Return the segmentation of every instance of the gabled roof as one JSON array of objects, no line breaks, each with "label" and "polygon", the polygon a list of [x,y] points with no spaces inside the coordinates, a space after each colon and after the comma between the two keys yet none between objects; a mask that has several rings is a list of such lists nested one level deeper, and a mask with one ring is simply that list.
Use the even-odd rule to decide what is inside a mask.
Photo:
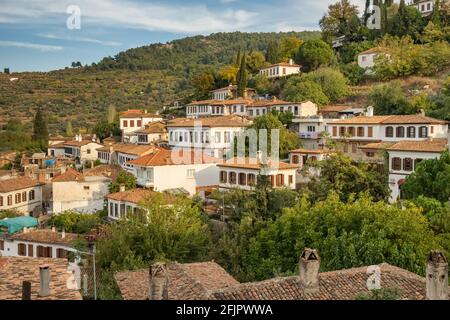
[{"label": "gabled roof", "polygon": [[[236,157],[225,161],[226,162],[217,164],[220,167],[238,168],[255,170],[259,170],[264,168],[263,164],[255,158],[240,158]],[[297,164],[291,164],[283,162],[269,162],[267,166],[269,169],[273,168],[277,168],[278,170],[297,169],[301,166]]]},{"label": "gabled roof", "polygon": [[[168,295],[170,300],[196,300],[207,299],[210,291],[217,290],[239,284],[236,280],[224,270],[221,266],[214,262],[206,262],[202,263],[180,264],[170,264],[166,266],[169,280]],[[137,271],[119,272],[115,274],[115,278],[121,292],[122,297],[126,300],[144,300],[148,299],[149,285],[149,269],[142,269]]]},{"label": "gabled roof", "polygon": [[194,101],[187,105],[189,106],[208,105],[217,106],[238,105],[246,105],[252,102],[253,101],[249,99],[237,98],[237,99],[217,100],[210,99],[208,100]]},{"label": "gabled roof", "polygon": [[[224,87],[213,90],[210,92],[223,91],[228,90],[233,91],[237,90],[237,85],[230,85],[225,87]],[[245,88],[245,91],[255,91],[255,89],[251,88]]]},{"label": "gabled roof", "polygon": [[282,67],[288,67],[297,68],[301,67],[301,65],[293,63],[293,64],[288,63],[284,62],[282,62],[280,63],[274,64],[267,66],[261,68],[261,71],[262,70],[270,68],[279,66]]},{"label": "gabled roof", "polygon": [[301,103],[290,102],[282,100],[275,99],[273,100],[258,100],[254,101],[247,106],[250,107],[264,107],[280,105],[300,105]]},{"label": "gabled roof", "polygon": [[176,197],[166,193],[159,193],[148,189],[138,188],[135,189],[109,194],[105,197],[106,199],[137,204],[141,203],[143,201],[151,198],[158,194],[162,194],[167,204],[173,201]]},{"label": "gabled roof", "polygon": [[185,150],[181,151],[173,150],[169,150],[161,148],[155,148],[153,152],[149,154],[134,160],[128,162],[128,164],[139,166],[151,167],[155,166],[178,165],[204,164],[211,163],[216,163],[220,161],[219,159],[209,156],[201,152],[197,152],[193,150],[189,151]]},{"label": "gabled roof", "polygon": [[150,134],[167,133],[166,124],[160,121],[155,121],[157,122],[152,122],[146,125],[144,129],[136,131],[135,132],[135,133],[140,134]]},{"label": "gabled roof", "polygon": [[[35,258],[15,257],[0,257],[0,300],[22,300],[22,281],[31,281],[31,300],[83,300],[80,293],[77,289],[68,288],[69,279],[68,266],[68,259]],[[39,270],[41,265],[48,265],[50,274],[50,295],[46,297],[39,296],[40,280]]]},{"label": "gabled roof", "polygon": [[66,172],[54,178],[53,179],[52,181],[53,183],[58,182],[81,182],[85,180],[84,175],[81,173],[69,167],[70,168],[67,168]]},{"label": "gabled roof", "polygon": [[327,149],[294,149],[296,150],[291,150],[290,153],[311,154],[328,154],[332,152],[331,150]]},{"label": "gabled roof", "polygon": [[374,54],[379,53],[384,51],[382,49],[378,47],[374,47],[374,48],[369,49],[362,52],[357,55],[359,55]]},{"label": "gabled roof", "polygon": [[379,115],[377,116],[359,116],[335,121],[331,124],[446,124],[449,122],[437,119],[436,119],[422,115]]},{"label": "gabled roof", "polygon": [[118,152],[131,155],[142,156],[149,153],[153,151],[155,147],[154,146],[146,145],[136,145],[128,144],[119,143],[108,146],[107,146],[97,149],[97,151],[102,152],[110,152],[111,148],[113,152]]},{"label": "gabled roof", "polygon": [[[97,144],[101,146],[101,144],[91,140],[86,140],[78,141],[72,140],[74,141],[68,141],[61,143],[61,145],[75,147],[80,147],[91,144],[92,143]],[[56,148],[58,145],[58,148],[60,144],[57,144],[49,147]]]},{"label": "gabled roof", "polygon": [[343,111],[351,108],[351,106],[341,105],[329,105],[319,108],[319,112],[324,113],[337,112],[341,112]]},{"label": "gabled roof", "polygon": [[417,141],[401,141],[390,146],[385,150],[392,151],[404,151],[423,152],[440,153],[444,151],[448,148],[448,139],[434,139],[433,140]]},{"label": "gabled roof", "polygon": [[28,177],[16,177],[18,178],[13,178],[4,180],[0,180],[0,193],[4,193],[19,190],[35,187],[43,185],[43,184],[36,180],[34,180]]},{"label": "gabled roof", "polygon": [[147,111],[145,110],[132,109],[130,110],[125,111],[121,113],[120,114],[120,118],[141,118],[139,117],[148,118],[163,118],[159,115],[147,113]]},{"label": "gabled roof", "polygon": [[70,233],[65,233],[64,239],[62,233],[58,232],[47,229],[36,229],[34,230],[30,230],[26,232],[17,233],[9,237],[14,240],[20,240],[29,242],[33,242],[59,245],[70,246],[73,242],[79,238],[79,235]]},{"label": "gabled roof", "polygon": [[195,119],[183,118],[174,119],[168,123],[167,127],[194,127],[195,124],[201,124],[202,127],[246,127],[250,125],[251,121],[243,117],[235,115],[228,115],[230,116],[225,116]]},{"label": "gabled roof", "polygon": [[110,179],[114,182],[120,172],[123,171],[122,167],[118,165],[100,165],[95,167],[84,172],[83,175],[87,177],[92,176],[102,176]]}]

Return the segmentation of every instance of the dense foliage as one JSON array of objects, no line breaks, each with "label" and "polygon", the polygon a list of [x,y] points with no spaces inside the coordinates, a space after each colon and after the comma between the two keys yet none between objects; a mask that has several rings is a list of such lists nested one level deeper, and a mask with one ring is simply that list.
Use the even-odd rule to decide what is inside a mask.
[{"label": "dense foliage", "polygon": [[90,233],[93,229],[98,227],[104,223],[108,212],[103,211],[99,211],[95,213],[89,214],[81,214],[78,212],[71,211],[67,211],[56,215],[53,215],[49,221],[49,225],[53,226],[61,230],[64,229],[66,232],[78,234],[86,234]]}]

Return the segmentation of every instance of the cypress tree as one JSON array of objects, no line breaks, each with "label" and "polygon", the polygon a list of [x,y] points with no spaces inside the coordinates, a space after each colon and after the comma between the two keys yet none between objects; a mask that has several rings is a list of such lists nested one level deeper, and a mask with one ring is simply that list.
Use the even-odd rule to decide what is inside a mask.
[{"label": "cypress tree", "polygon": [[436,0],[430,20],[435,26],[441,27],[440,7],[440,0]]},{"label": "cypress tree", "polygon": [[38,142],[39,146],[41,149],[45,149],[47,147],[48,143],[48,138],[49,134],[48,133],[47,122],[43,112],[40,107],[36,113],[34,118],[33,125],[33,141]]},{"label": "cypress tree", "polygon": [[241,62],[241,48],[239,48],[238,51],[235,63],[236,66],[239,66]]},{"label": "cypress tree", "polygon": [[268,47],[266,53],[266,58],[265,56],[267,62],[274,64],[279,62],[279,46],[277,42],[275,41],[271,41],[268,43]]},{"label": "cypress tree", "polygon": [[247,75],[247,67],[246,58],[246,54],[245,51],[242,57],[240,67],[237,78],[238,78],[238,86],[237,91],[238,97],[243,97],[247,86],[247,80],[248,82]]},{"label": "cypress tree", "polygon": [[71,121],[68,121],[66,127],[66,135],[67,137],[71,137],[75,136],[73,134],[73,129]]}]

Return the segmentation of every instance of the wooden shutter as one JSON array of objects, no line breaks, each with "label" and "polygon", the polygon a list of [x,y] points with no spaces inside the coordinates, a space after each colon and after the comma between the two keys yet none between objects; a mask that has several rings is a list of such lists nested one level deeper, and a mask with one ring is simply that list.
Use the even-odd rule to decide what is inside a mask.
[{"label": "wooden shutter", "polygon": [[368,137],[373,137],[373,127],[368,127]]},{"label": "wooden shutter", "polygon": [[30,244],[28,246],[28,255],[29,257],[33,257],[33,246],[34,245]]}]

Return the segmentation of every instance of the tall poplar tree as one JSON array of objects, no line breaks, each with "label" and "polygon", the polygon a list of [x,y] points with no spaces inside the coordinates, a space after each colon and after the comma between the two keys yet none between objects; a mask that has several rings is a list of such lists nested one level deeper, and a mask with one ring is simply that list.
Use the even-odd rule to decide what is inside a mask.
[{"label": "tall poplar tree", "polygon": [[34,118],[33,125],[33,141],[37,142],[39,146],[41,149],[45,149],[47,147],[48,143],[48,136],[49,136],[46,118],[41,108],[39,108],[36,113]]},{"label": "tall poplar tree", "polygon": [[241,60],[240,69],[239,69],[237,81],[238,81],[238,87],[237,89],[238,97],[244,97],[246,87],[247,87],[248,78],[247,75],[247,57],[245,51],[244,53]]}]

